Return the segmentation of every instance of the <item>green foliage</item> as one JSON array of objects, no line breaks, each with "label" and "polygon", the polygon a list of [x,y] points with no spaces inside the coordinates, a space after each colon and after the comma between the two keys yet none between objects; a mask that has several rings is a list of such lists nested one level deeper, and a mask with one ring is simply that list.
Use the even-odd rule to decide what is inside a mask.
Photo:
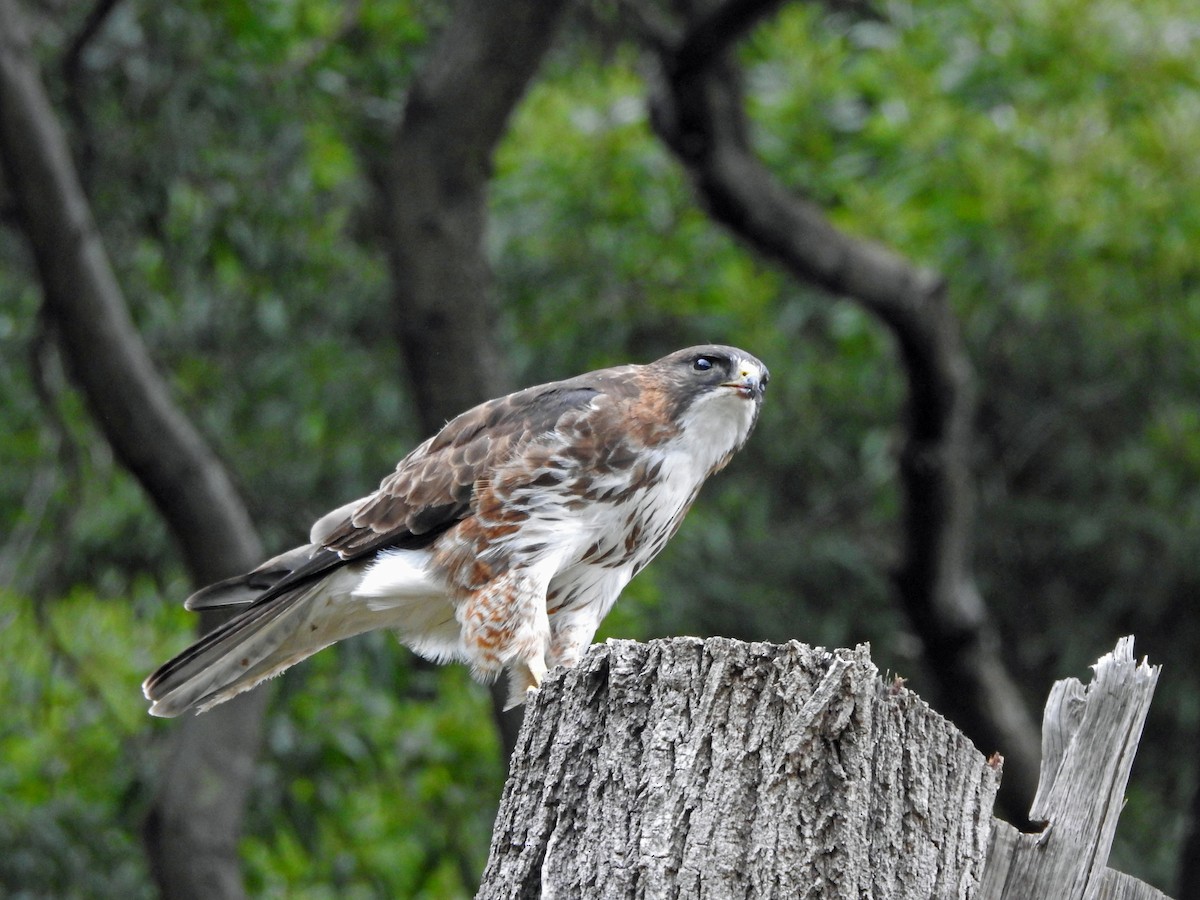
[{"label": "green foliage", "polygon": [[133,686],[159,654],[167,651],[166,633],[185,626],[181,612],[153,603],[154,618],[142,618],[134,605],[101,599],[81,589],[52,604],[40,606],[23,597],[0,591],[0,703],[6,711],[0,726],[0,793],[6,798],[0,822],[0,893],[13,897],[153,896],[136,834],[145,796],[147,766],[145,709]]},{"label": "green foliage", "polygon": [[[1180,630],[1181,616],[1200,579],[1194,546],[1200,470],[1189,456],[1198,436],[1188,409],[1199,385],[1200,271],[1189,247],[1197,230],[1197,171],[1193,147],[1200,138],[1200,75],[1188,61],[1197,41],[1195,21],[1178,3],[1065,2],[949,5],[879,23],[836,26],[803,7],[788,11],[777,29],[763,31],[754,48],[775,88],[755,95],[762,128],[792,139],[764,145],[781,171],[802,159],[798,183],[814,184],[842,223],[946,272],[980,381],[978,572],[1007,637],[1014,665],[1029,674],[1029,701],[1037,705],[1051,679],[1082,670],[1121,633],[1136,632],[1140,648],[1174,674],[1163,681],[1142,746],[1130,810],[1158,808],[1157,824],[1134,813],[1124,820],[1113,862],[1166,886],[1193,773],[1153,761],[1182,757],[1196,734],[1194,628]],[[793,52],[783,58],[775,42],[791,31]],[[787,129],[790,122],[825,123],[825,128]],[[814,145],[810,130],[824,134],[825,145]]]},{"label": "green foliage", "polygon": [[[514,331],[537,355],[524,361],[529,382],[630,358],[648,359],[689,343],[717,340],[749,347],[777,371],[757,437],[714,484],[655,566],[631,585],[616,615],[632,600],[642,613],[624,637],[694,633],[784,640],[796,635],[833,645],[855,641],[855,621],[875,614],[893,627],[878,630],[880,644],[899,628],[886,600],[886,581],[869,557],[885,539],[886,522],[896,505],[891,449],[902,389],[889,346],[881,331],[859,310],[801,290],[746,253],[698,209],[678,168],[649,131],[643,86],[628,55],[604,62],[572,59],[535,87],[520,110],[499,155],[492,211],[497,274]],[[841,411],[834,425],[845,442],[831,439],[827,407]],[[846,474],[866,466],[866,483]],[[836,597],[827,593],[830,582],[846,586]],[[813,598],[819,617],[797,597]],[[869,535],[864,518],[881,521]],[[763,470],[780,474],[763,480]]]},{"label": "green foliage", "polygon": [[473,896],[484,864],[504,770],[486,691],[471,682],[464,668],[439,669],[398,664],[399,649],[388,635],[375,635],[320,654],[283,682],[284,697],[267,722],[266,765],[262,767],[245,846],[250,890],[255,894],[286,894],[310,897],[378,896],[447,898]]},{"label": "green foliage", "polygon": [[[283,694],[270,717],[243,846],[248,886],[255,895],[471,897],[484,863],[503,771],[487,694],[460,668],[441,670],[407,665],[393,642],[380,635],[319,656],[283,683]],[[166,724],[150,729],[136,685],[156,663],[178,649],[193,618],[177,607],[160,603],[156,586],[145,583],[130,604],[102,599],[84,589],[43,606],[16,595],[0,594],[0,704],[9,711],[0,726],[0,792],[6,799],[0,822],[0,892],[7,896],[153,897],[137,835],[149,799]]]},{"label": "green foliage", "polygon": [[[1053,678],[1080,672],[1122,633],[1137,632],[1140,648],[1177,675],[1164,680],[1151,715],[1131,807],[1113,861],[1167,887],[1195,772],[1165,762],[1186,757],[1196,736],[1194,629],[1182,618],[1200,577],[1194,545],[1200,489],[1194,404],[1200,376],[1200,281],[1192,247],[1200,192],[1194,151],[1200,132],[1195,22],[1177,1],[891,5],[887,22],[855,22],[797,3],[759,30],[743,54],[759,149],[780,177],[823,204],[842,228],[885,243],[946,274],[979,382],[977,571],[1035,709]],[[569,370],[623,355],[650,356],[664,348],[713,337],[753,347],[776,371],[759,435],[715,484],[642,586],[632,585],[635,634],[714,633],[844,644],[868,638],[881,662],[924,682],[886,583],[897,553],[895,455],[904,391],[894,349],[877,325],[843,302],[811,296],[755,264],[696,212],[685,184],[648,131],[640,82],[628,57],[615,60],[567,60],[535,89],[509,135],[495,195],[497,266],[509,308],[536,350],[537,369]],[[1136,814],[1157,808],[1157,824]]]}]

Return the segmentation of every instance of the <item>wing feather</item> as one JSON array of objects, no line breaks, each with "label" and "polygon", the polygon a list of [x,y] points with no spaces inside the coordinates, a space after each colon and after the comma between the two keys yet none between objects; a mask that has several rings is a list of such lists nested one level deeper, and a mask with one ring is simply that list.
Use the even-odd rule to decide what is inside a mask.
[{"label": "wing feather", "polygon": [[322,546],[349,560],[384,547],[411,545],[411,541],[435,537],[467,516],[471,510],[477,482],[533,442],[554,431],[563,415],[586,408],[601,391],[593,375],[534,387],[482,404],[455,418],[436,435],[403,459],[377,490],[327,533]]},{"label": "wing feather", "polygon": [[[533,442],[553,432],[564,415],[584,410],[600,393],[629,392],[628,380],[612,377],[632,367],[620,367],[530,388],[482,404],[460,415],[403,459],[374,494],[324,515],[311,531],[312,545],[274,559],[256,571],[197,593],[191,601],[195,608],[225,605],[241,605],[252,616],[306,583],[382,548],[421,549],[471,513],[477,482]],[[286,561],[288,566],[271,566],[276,561]]]}]

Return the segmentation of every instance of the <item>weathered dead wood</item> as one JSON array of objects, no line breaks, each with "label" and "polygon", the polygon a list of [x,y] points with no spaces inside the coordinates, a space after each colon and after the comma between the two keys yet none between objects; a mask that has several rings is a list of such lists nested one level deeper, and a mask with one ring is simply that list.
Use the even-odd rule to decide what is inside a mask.
[{"label": "weathered dead wood", "polygon": [[1107,868],[1103,874],[1098,890],[1092,896],[1097,900],[1169,900],[1166,894],[1151,886],[1128,875]]},{"label": "weathered dead wood", "polygon": [[1030,814],[1032,821],[1047,823],[1040,834],[1023,834],[1001,821],[994,830],[981,895],[982,900],[1002,900],[1035,897],[1089,900],[1102,897],[1147,900],[1165,896],[1154,888],[1106,868],[1129,774],[1161,667],[1134,662],[1132,637],[1126,637],[1094,665],[1095,677],[1087,687],[1074,678],[1056,682],[1046,706],[1043,723],[1041,780]]},{"label": "weathered dead wood", "polygon": [[793,642],[785,645],[682,638],[641,644],[622,640],[595,647],[575,670],[553,672],[530,705],[498,816],[492,850],[479,897],[855,897],[970,897],[980,879],[999,774],[953,726],[902,685],[884,685],[865,648],[829,652]]}]

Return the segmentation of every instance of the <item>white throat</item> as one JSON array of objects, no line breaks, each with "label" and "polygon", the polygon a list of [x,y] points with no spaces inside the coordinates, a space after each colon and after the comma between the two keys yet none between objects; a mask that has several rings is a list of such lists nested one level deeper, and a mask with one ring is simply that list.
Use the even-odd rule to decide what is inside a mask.
[{"label": "white throat", "polygon": [[732,453],[744,444],[755,422],[757,404],[733,391],[719,388],[712,392],[701,396],[687,409],[681,420],[682,432],[672,443],[671,449],[694,459],[700,480],[708,475]]}]

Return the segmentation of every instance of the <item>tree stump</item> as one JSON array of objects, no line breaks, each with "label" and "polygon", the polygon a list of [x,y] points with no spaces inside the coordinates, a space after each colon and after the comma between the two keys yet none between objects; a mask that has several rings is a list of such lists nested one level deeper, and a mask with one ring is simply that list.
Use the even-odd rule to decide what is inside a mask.
[{"label": "tree stump", "polygon": [[782,645],[684,638],[647,643],[616,641],[594,647],[575,669],[553,671],[529,705],[499,813],[480,898],[702,897],[943,898],[972,896],[980,883],[1000,774],[998,761],[987,762],[960,732],[899,683],[884,684],[865,647],[832,652],[795,643]]}]

